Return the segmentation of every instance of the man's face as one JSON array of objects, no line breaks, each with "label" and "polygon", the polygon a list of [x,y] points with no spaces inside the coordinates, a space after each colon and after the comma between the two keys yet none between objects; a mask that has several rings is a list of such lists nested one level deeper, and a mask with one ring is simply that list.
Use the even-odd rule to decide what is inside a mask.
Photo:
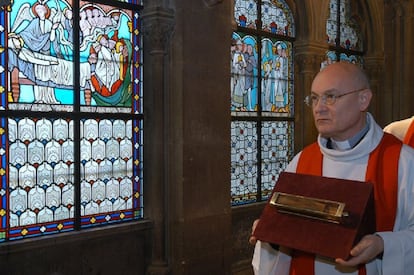
[{"label": "man's face", "polygon": [[[315,79],[312,85],[312,95],[319,99],[317,103],[312,108],[316,128],[321,135],[326,138],[332,138],[339,141],[349,139],[359,132],[365,125],[366,116],[364,111],[368,108],[370,97],[365,97],[368,92],[370,95],[370,90],[366,89],[359,91],[363,87],[360,84],[353,82],[353,78],[346,74],[341,73],[336,70],[328,70],[319,74]],[[337,100],[332,104],[323,103],[322,97],[332,95],[336,96],[346,94],[348,94],[335,99]]]}]

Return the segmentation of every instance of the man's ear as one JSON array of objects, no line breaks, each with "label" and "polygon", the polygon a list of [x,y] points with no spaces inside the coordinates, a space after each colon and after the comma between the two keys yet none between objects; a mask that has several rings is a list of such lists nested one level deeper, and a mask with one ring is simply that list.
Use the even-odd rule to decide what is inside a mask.
[{"label": "man's ear", "polygon": [[372,97],[372,91],[368,88],[360,92],[359,97],[359,101],[361,110],[363,111],[367,110],[370,104]]}]

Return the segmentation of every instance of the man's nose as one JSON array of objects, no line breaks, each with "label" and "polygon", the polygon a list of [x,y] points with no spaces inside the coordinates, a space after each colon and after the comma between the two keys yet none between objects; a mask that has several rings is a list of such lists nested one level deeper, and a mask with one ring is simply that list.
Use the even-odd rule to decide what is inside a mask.
[{"label": "man's nose", "polygon": [[326,109],[327,105],[326,103],[326,99],[322,97],[319,97],[315,104],[313,106],[314,111],[321,110],[322,110]]}]

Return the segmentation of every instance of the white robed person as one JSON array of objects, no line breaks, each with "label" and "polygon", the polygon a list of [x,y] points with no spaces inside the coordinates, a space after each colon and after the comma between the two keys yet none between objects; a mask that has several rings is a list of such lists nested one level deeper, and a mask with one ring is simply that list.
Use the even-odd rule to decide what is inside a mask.
[{"label": "white robed person", "polygon": [[372,97],[372,93],[367,76],[359,66],[349,63],[337,62],[326,67],[318,73],[312,84],[311,94],[306,98],[312,109],[315,125],[319,134],[316,142],[306,147],[296,155],[286,168],[286,172],[297,172],[316,167],[321,176],[354,180],[364,182],[373,179],[376,214],[376,233],[364,236],[351,250],[349,259],[326,259],[313,254],[310,261],[301,262],[294,250],[285,247],[273,248],[270,244],[256,240],[254,233],[256,221],[253,225],[253,235],[249,241],[256,244],[252,261],[254,273],[258,275],[287,275],[291,274],[320,275],[350,274],[385,275],[412,275],[414,268],[414,149],[404,144],[394,136],[384,132],[367,110]]}]

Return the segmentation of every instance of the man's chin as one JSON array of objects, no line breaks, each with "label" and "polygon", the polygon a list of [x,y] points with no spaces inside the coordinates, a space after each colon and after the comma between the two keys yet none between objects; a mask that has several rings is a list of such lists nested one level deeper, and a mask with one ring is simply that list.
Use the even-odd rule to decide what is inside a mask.
[{"label": "man's chin", "polygon": [[332,136],[332,132],[327,129],[324,129],[324,127],[317,127],[318,132],[321,137],[328,138]]}]

